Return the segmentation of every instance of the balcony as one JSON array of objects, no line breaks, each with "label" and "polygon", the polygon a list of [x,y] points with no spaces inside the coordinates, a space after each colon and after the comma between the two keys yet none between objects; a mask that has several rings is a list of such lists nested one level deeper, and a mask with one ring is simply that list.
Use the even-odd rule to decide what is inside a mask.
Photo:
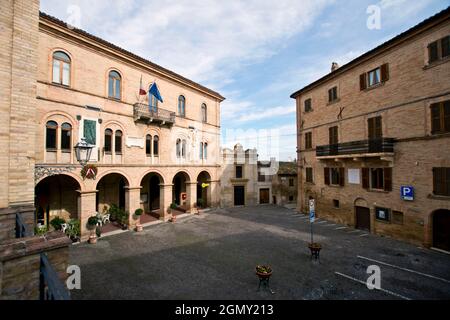
[{"label": "balcony", "polygon": [[158,108],[150,108],[148,104],[135,103],[134,106],[134,121],[142,121],[148,124],[153,123],[161,125],[165,125],[172,126],[175,122],[175,113],[164,109]]},{"label": "balcony", "polygon": [[379,139],[356,141],[332,145],[318,146],[316,150],[316,157],[320,160],[346,158],[362,158],[375,157],[386,158],[393,157],[394,153],[394,147],[395,139],[391,138],[381,138]]}]

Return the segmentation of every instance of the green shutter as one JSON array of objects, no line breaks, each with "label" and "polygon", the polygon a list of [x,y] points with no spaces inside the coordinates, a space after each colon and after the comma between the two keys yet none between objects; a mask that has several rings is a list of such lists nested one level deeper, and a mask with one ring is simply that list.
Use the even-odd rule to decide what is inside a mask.
[{"label": "green shutter", "polygon": [[85,138],[87,143],[94,145],[96,145],[96,121],[90,120],[84,120],[84,138]]}]

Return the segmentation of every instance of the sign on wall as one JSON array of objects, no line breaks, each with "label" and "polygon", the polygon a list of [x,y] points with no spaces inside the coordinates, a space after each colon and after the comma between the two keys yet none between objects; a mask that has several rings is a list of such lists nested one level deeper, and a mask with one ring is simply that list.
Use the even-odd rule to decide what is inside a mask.
[{"label": "sign on wall", "polygon": [[348,180],[349,184],[360,184],[360,169],[348,169]]},{"label": "sign on wall", "polygon": [[414,187],[410,186],[401,186],[401,199],[405,201],[413,201],[414,199]]},{"label": "sign on wall", "polygon": [[127,136],[126,143],[127,147],[135,147],[144,148],[145,144],[145,142],[144,138],[140,138],[132,137]]}]

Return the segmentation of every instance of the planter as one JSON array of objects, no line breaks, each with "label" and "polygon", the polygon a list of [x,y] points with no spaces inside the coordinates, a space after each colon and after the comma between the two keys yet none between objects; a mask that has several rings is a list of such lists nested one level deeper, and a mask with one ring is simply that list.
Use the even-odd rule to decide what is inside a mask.
[{"label": "planter", "polygon": [[311,259],[320,260],[320,252],[322,248],[321,244],[317,243],[310,243],[308,246],[311,252]]},{"label": "planter", "polygon": [[96,244],[97,242],[97,237],[96,235],[93,235],[89,236],[89,243],[92,244]]},{"label": "planter", "polygon": [[259,278],[259,282],[258,291],[260,291],[261,287],[262,286],[268,290],[271,294],[272,294],[276,293],[270,288],[269,281],[272,274],[272,269],[268,266],[257,266],[256,269],[256,274]]},{"label": "planter", "polygon": [[136,232],[142,232],[143,230],[143,226],[140,224],[136,224]]},{"label": "planter", "polygon": [[176,222],[177,218],[176,215],[173,215],[169,221],[172,222]]}]

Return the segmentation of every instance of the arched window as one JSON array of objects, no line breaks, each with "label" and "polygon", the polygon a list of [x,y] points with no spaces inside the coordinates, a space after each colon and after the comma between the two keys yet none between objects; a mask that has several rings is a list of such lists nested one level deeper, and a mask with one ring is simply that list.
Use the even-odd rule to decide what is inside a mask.
[{"label": "arched window", "polygon": [[57,148],[56,144],[57,130],[58,124],[54,121],[48,121],[46,125],[46,149],[49,150],[56,150]]},{"label": "arched window", "polygon": [[71,62],[70,57],[65,53],[61,51],[56,51],[53,55],[53,77],[52,82],[63,85],[68,86],[70,85],[70,80]]},{"label": "arched window", "polygon": [[207,120],[207,108],[206,104],[202,104],[201,108],[202,114],[202,122],[205,122],[206,124]]},{"label": "arched window", "polygon": [[116,71],[111,71],[109,74],[109,83],[108,87],[109,97],[112,98],[120,100],[121,98],[121,78],[120,74]]},{"label": "arched window", "polygon": [[207,160],[205,159],[207,159],[208,151],[208,143],[204,143],[203,159]]},{"label": "arched window", "polygon": [[178,100],[178,112],[181,117],[185,117],[185,109],[186,101],[185,97],[181,95]]},{"label": "arched window", "polygon": [[176,154],[177,158],[181,158],[181,140],[179,139],[177,139],[176,146]]},{"label": "arched window", "polygon": [[147,135],[146,138],[146,154],[147,156],[151,156],[151,147],[152,137],[151,135]]},{"label": "arched window", "polygon": [[117,154],[121,154],[122,152],[122,131],[118,130],[117,130],[115,134],[115,153]]},{"label": "arched window", "polygon": [[202,159],[203,159],[203,155],[204,145],[201,141],[199,151],[199,158]]},{"label": "arched window", "polygon": [[153,143],[153,152],[154,156],[159,156],[159,138],[158,136],[154,136]]},{"label": "arched window", "polygon": [[113,152],[112,151],[112,140],[113,132],[111,129],[107,129],[105,130],[104,145],[104,152],[109,153]]},{"label": "arched window", "polygon": [[61,127],[61,149],[64,151],[71,151],[71,138],[72,126],[68,123],[63,123]]},{"label": "arched window", "polygon": [[182,148],[181,152],[182,150],[181,154],[182,158],[186,158],[187,150],[186,151],[187,145],[186,140],[183,140],[182,143]]}]

